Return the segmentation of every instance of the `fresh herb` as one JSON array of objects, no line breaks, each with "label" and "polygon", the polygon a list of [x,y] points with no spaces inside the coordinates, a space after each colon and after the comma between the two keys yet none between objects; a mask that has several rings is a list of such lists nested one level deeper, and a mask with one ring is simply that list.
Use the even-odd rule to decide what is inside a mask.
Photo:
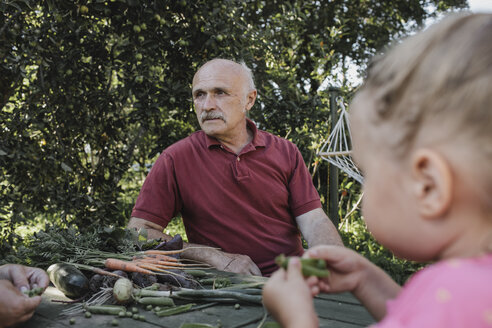
[{"label": "fresh herb", "polygon": [[125,253],[134,252],[139,248],[135,246],[134,241],[140,234],[133,230],[121,228],[109,227],[105,227],[86,233],[82,234],[75,228],[71,227],[67,228],[62,228],[53,226],[49,226],[44,229],[32,235],[24,241],[24,245],[19,247],[16,252],[12,253],[8,258],[8,262],[23,264],[38,267],[45,269],[53,263],[64,262],[74,262],[90,264],[90,258],[100,256],[105,253]]}]

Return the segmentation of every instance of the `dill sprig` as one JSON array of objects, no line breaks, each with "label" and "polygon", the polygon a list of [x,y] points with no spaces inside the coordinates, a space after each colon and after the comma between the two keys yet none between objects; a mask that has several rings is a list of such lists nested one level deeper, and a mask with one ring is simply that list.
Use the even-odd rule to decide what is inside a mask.
[{"label": "dill sprig", "polygon": [[45,229],[40,231],[25,239],[23,245],[17,248],[17,251],[9,256],[9,261],[11,262],[34,266],[46,269],[51,263],[64,262],[73,262],[87,264],[94,264],[95,260],[108,256],[116,257],[124,259],[128,259],[131,253],[135,253],[136,247],[134,241],[136,232],[121,228],[107,227],[99,228],[89,232],[81,233],[74,227],[64,228],[53,226],[49,226]]}]

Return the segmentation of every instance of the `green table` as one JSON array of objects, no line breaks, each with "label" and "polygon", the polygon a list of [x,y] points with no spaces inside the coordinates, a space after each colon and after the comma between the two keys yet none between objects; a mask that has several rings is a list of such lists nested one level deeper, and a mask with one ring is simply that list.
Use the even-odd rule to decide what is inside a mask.
[{"label": "green table", "polygon": [[[82,327],[86,328],[111,327],[111,321],[116,318],[118,322],[118,327],[127,328],[133,328],[137,327],[146,328],[164,327],[168,328],[179,327],[184,323],[202,323],[216,326],[220,323],[222,328],[237,328],[241,327],[250,328],[258,327],[265,314],[264,308],[260,305],[241,304],[240,308],[236,309],[234,304],[218,304],[193,311],[167,317],[157,317],[152,311],[146,311],[143,307],[139,307],[139,313],[145,315],[146,321],[139,321],[129,318],[119,318],[110,315],[94,315],[90,318],[85,318],[84,313],[69,317],[61,315],[61,311],[71,306],[66,304],[52,302],[52,300],[69,300],[54,287],[49,287],[43,295],[43,301],[32,318],[20,327],[26,328],[45,327]],[[375,321],[371,316],[350,293],[332,295],[323,295],[315,298],[315,306],[320,319],[320,327],[345,328],[366,327]],[[269,315],[266,319],[267,324],[275,321]],[[69,322],[70,318],[76,319],[72,326]]]}]

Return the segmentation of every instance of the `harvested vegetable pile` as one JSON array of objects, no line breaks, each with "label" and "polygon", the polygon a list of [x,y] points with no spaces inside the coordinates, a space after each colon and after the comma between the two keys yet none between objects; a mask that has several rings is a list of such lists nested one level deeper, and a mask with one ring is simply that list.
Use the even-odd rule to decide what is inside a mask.
[{"label": "harvested vegetable pile", "polygon": [[[121,252],[112,252],[76,245],[68,245],[64,250],[66,261],[51,264],[47,270],[52,283],[69,298],[82,300],[90,297],[103,288],[112,288],[115,282],[122,276],[137,287],[146,287],[158,283],[179,287],[194,288],[198,287],[198,283],[192,276],[185,272],[186,269],[197,269],[204,270],[210,267],[206,264],[180,260],[179,255],[184,251],[181,236],[177,235],[170,241],[156,244],[155,249],[142,249],[142,244],[135,244],[134,249]],[[148,242],[140,231],[136,240]]]},{"label": "harvested vegetable pile", "polygon": [[87,299],[102,288],[112,287],[117,278],[124,276],[129,278],[136,286],[145,287],[157,282],[181,287],[196,288],[199,284],[192,276],[186,273],[184,269],[206,269],[210,266],[199,263],[186,262],[180,259],[180,254],[183,250],[183,240],[178,234],[171,241],[154,240],[148,239],[146,231],[120,228],[106,227],[87,233],[82,234],[73,228],[64,229],[59,227],[49,226],[45,230],[41,230],[24,242],[25,246],[21,247],[7,259],[11,263],[18,263],[41,268],[48,271],[54,285],[72,299]]},{"label": "harvested vegetable pile", "polygon": [[183,248],[183,241],[178,234],[171,241],[147,240],[146,231],[137,231],[113,228],[105,228],[90,234],[81,235],[72,229],[49,228],[36,234],[31,244],[27,241],[29,247],[18,249],[16,262],[46,269],[54,286],[73,300],[63,303],[72,303],[62,312],[68,316],[84,313],[87,318],[93,315],[112,315],[118,318],[130,318],[146,321],[146,317],[139,313],[139,309],[152,310],[152,316],[157,318],[195,310],[221,303],[230,303],[239,308],[241,303],[262,305],[261,290],[264,280],[244,284],[232,283],[228,277],[217,277],[217,271],[212,273],[209,265],[179,258]]}]

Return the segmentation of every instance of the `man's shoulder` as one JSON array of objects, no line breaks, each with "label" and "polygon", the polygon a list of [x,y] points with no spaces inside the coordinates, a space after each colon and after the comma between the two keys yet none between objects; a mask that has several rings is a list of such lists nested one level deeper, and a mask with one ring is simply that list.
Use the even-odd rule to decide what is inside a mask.
[{"label": "man's shoulder", "polygon": [[163,152],[164,153],[170,156],[176,156],[191,151],[202,148],[205,149],[206,147],[205,134],[201,129],[167,147]]},{"label": "man's shoulder", "polygon": [[284,138],[271,133],[264,130],[260,130],[258,129],[257,131],[259,139],[263,141],[267,147],[268,146],[270,145],[277,146],[281,146],[290,148],[295,149],[297,149],[297,146],[292,142]]}]

